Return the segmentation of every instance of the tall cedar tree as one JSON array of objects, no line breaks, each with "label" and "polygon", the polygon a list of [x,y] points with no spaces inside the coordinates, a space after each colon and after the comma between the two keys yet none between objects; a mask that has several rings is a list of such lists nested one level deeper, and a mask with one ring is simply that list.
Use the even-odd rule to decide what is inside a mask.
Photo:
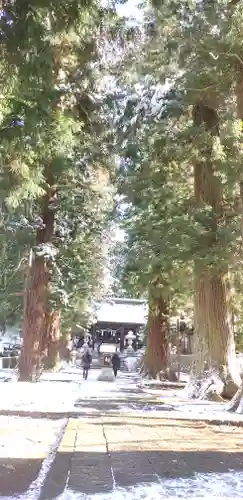
[{"label": "tall cedar tree", "polygon": [[[174,136],[175,140],[180,139],[181,159],[176,155],[175,164],[187,164],[189,173],[185,175],[185,181],[191,183],[191,169],[194,165],[194,195],[188,202],[188,229],[182,227],[178,235],[180,239],[181,256],[189,258],[183,243],[190,241],[191,255],[194,259],[195,279],[195,299],[196,377],[203,378],[211,368],[218,374],[223,383],[223,394],[228,397],[233,395],[240,382],[236,359],[233,332],[231,286],[229,279],[229,270],[234,255],[238,251],[237,246],[239,231],[237,224],[238,213],[234,211],[239,191],[240,171],[242,160],[240,150],[237,146],[239,142],[239,135],[234,124],[234,105],[233,92],[239,92],[239,85],[234,85],[239,79],[239,59],[240,59],[242,7],[239,2],[195,2],[185,1],[179,5],[175,2],[153,2],[153,9],[149,25],[150,34],[142,69],[143,73],[149,74],[152,82],[158,86],[166,82],[180,90],[182,97],[181,103],[184,122],[178,119],[174,129],[168,129],[168,138],[177,130]],[[171,219],[171,228],[175,221]]]},{"label": "tall cedar tree", "polygon": [[[136,92],[136,86],[129,92],[122,121],[124,140],[122,144],[123,160],[121,164],[121,177],[120,188],[126,208],[122,213],[121,220],[127,232],[127,241],[125,247],[125,260],[120,267],[120,277],[124,288],[140,295],[148,296],[149,310],[147,344],[144,362],[144,370],[155,378],[159,371],[167,376],[169,372],[169,315],[176,309],[185,291],[190,295],[191,268],[182,261],[176,236],[178,230],[186,224],[185,215],[187,208],[185,200],[190,191],[185,183],[185,172],[183,166],[173,167],[172,153],[176,164],[177,153],[173,133],[174,125],[171,115],[172,111],[180,114],[179,95],[173,91],[167,92],[160,100],[156,87],[147,86],[145,81],[141,94]],[[176,226],[171,230],[171,220]],[[128,120],[132,114],[134,120]]]},{"label": "tall cedar tree", "polygon": [[[140,220],[148,221],[138,233],[145,255],[148,242],[152,241],[163,227],[158,221],[161,216],[166,220],[166,237],[168,245],[164,252],[162,244],[157,250],[158,261],[163,262],[160,279],[164,283],[164,262],[172,259],[174,265],[189,265],[193,257],[195,280],[195,297],[196,379],[205,377],[212,368],[222,380],[223,394],[228,397],[233,395],[240,382],[236,359],[233,331],[232,312],[232,288],[229,276],[232,264],[239,253],[238,241],[240,232],[238,203],[241,193],[240,187],[242,163],[241,132],[237,124],[234,94],[237,93],[238,115],[240,119],[241,83],[242,10],[241,2],[190,2],[186,0],[180,3],[163,0],[163,2],[154,2],[147,26],[149,35],[134,76],[139,75],[140,93],[143,97],[143,75],[151,88],[161,91],[164,82],[176,89],[181,95],[179,116],[177,109],[169,122],[161,111],[160,118],[164,123],[161,146],[162,154],[165,146],[173,142],[175,147],[170,147],[166,159],[162,156],[156,184],[148,190],[150,201],[146,202],[143,196],[131,197],[134,206],[136,226]],[[176,176],[181,171],[188,189],[174,188],[185,202],[178,205],[179,211],[162,213],[161,208],[163,201],[158,194],[171,187],[171,181],[164,180],[165,165],[174,171],[173,184],[177,184]],[[138,153],[137,164],[133,178],[139,175],[144,156]],[[137,117],[151,114],[148,106],[145,112],[140,108],[133,118],[133,122],[137,123]],[[150,142],[156,156],[158,144],[153,144],[155,128],[151,127]],[[143,178],[149,189],[151,174]],[[144,128],[139,129],[144,138]],[[151,254],[151,264],[156,260]],[[158,119],[155,126],[159,132]],[[146,234],[151,227],[149,238]],[[150,156],[148,166],[152,165]]]},{"label": "tall cedar tree", "polygon": [[72,1],[68,2],[64,1],[19,3],[6,2],[1,16],[2,60],[6,78],[11,78],[12,85],[1,119],[2,159],[5,188],[5,201],[9,207],[15,207],[20,203],[38,200],[40,223],[37,229],[35,245],[30,249],[24,295],[23,344],[19,367],[19,380],[34,380],[39,376],[42,353],[50,339],[54,345],[58,345],[60,334],[60,313],[53,308],[51,300],[51,284],[55,260],[58,250],[54,243],[55,227],[59,193],[70,170],[77,168],[79,144],[85,159],[84,150],[93,145],[90,137],[96,138],[97,130],[92,127],[93,101],[89,94],[94,90],[94,80],[91,69],[97,59],[97,29],[101,33],[105,25],[104,16],[107,11],[101,11],[98,2]]}]

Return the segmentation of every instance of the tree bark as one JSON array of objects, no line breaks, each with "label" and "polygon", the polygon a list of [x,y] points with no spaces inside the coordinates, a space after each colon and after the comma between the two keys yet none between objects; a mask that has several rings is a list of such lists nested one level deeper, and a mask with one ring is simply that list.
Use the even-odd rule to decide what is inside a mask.
[{"label": "tree bark", "polygon": [[[237,80],[235,90],[236,93],[237,111],[238,118],[242,123],[243,119],[243,68],[238,66],[238,63],[236,67]],[[243,249],[243,172],[241,175],[240,181],[240,202],[241,222],[241,245]]]},{"label": "tree bark", "polygon": [[149,305],[148,329],[147,344],[144,360],[144,367],[145,373],[150,375],[155,379],[157,375],[161,371],[165,373],[168,367],[168,350],[169,344],[168,340],[169,332],[169,311],[168,302],[161,297],[152,300]]},{"label": "tree bark", "polygon": [[45,351],[46,349],[45,365],[48,369],[52,369],[58,366],[60,359],[60,347],[61,349],[60,342],[61,335],[60,328],[60,311],[48,311],[45,318],[46,322],[46,346]]},{"label": "tree bark", "polygon": [[[216,263],[218,221],[222,221],[223,216],[222,209],[222,186],[219,179],[215,174],[212,162],[212,148],[213,140],[219,133],[219,123],[216,111],[200,102],[194,108],[194,124],[205,128],[211,135],[212,143],[209,139],[204,152],[205,159],[201,162],[197,162],[194,169],[195,193],[196,207],[201,208],[207,206],[211,207],[210,221],[207,230],[202,236],[201,243],[207,254],[213,250],[211,262],[205,264],[196,259],[195,264],[195,324],[194,341],[195,361],[193,371],[193,376],[201,380],[211,376],[210,372],[214,372],[223,383],[221,387],[223,397],[232,397],[238,389],[240,382],[239,372],[237,366],[233,329],[232,316],[231,290],[227,263],[223,262]],[[199,386],[197,381],[195,388]]]},{"label": "tree bark", "polygon": [[25,292],[25,297],[23,325],[23,341],[19,363],[19,381],[36,381],[40,374],[43,330],[45,322],[46,304],[46,289],[48,277],[44,259],[33,256],[29,265],[27,285]]},{"label": "tree bark", "polygon": [[[19,365],[19,380],[23,381],[36,380],[39,376],[43,353],[43,347],[45,343],[46,335],[46,319],[49,313],[49,308],[48,299],[49,293],[50,271],[48,260],[45,256],[41,256],[35,255],[29,268],[28,281],[25,291],[24,302],[25,300],[23,324],[23,341]],[[42,246],[40,245],[51,243],[54,231],[54,222],[55,212],[53,208],[53,202],[56,197],[56,190],[53,177],[51,161],[47,166],[45,174],[46,184],[46,193],[43,197],[42,202],[42,226],[37,230],[36,241],[37,248]],[[49,329],[51,332],[52,328],[49,323]]]},{"label": "tree bark", "polygon": [[236,356],[232,321],[230,313],[231,299],[229,277],[224,273],[220,273],[210,269],[205,269],[199,274],[198,272],[195,278],[195,300],[194,351],[195,355],[194,374],[202,378],[213,372],[223,381],[223,391],[221,395],[228,398],[233,397],[239,387],[240,379]]},{"label": "tree bark", "polygon": [[[236,80],[236,84],[235,88],[237,107],[237,114],[238,118],[242,123],[243,117],[243,68],[237,59],[235,68]],[[232,400],[230,404],[229,411],[243,413],[243,380],[241,380],[241,385],[239,389]],[[243,249],[243,172],[239,180],[240,196],[240,204],[241,226],[241,253]],[[239,2],[236,1],[235,4]]]}]

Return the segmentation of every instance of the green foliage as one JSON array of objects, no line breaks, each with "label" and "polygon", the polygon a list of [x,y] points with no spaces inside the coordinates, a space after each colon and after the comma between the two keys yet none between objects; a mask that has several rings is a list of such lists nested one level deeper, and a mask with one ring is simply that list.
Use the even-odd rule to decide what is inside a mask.
[{"label": "green foliage", "polygon": [[[5,252],[0,264],[2,270],[6,268],[2,275],[2,317],[8,322],[11,318],[10,309],[20,319],[23,311],[23,296],[12,294],[12,290],[24,291],[24,278],[27,253],[30,246],[38,256],[46,260],[50,274],[49,290],[52,307],[62,309],[63,325],[84,318],[92,298],[102,292],[103,274],[110,217],[112,212],[114,191],[110,181],[113,174],[111,109],[107,92],[100,93],[100,85],[106,71],[103,59],[103,42],[110,43],[109,37],[112,30],[114,44],[117,22],[117,17],[114,9],[102,8],[97,1],[41,2],[33,1],[24,4],[6,2],[0,21],[1,44],[0,115],[0,164],[2,212],[3,224],[1,245]],[[42,243],[38,243],[38,233],[43,230],[43,201],[51,187],[55,195],[48,210],[54,212],[54,227],[51,235]]]},{"label": "green foliage", "polygon": [[[174,308],[187,308],[191,302],[193,286],[192,276],[194,263],[199,267],[208,266],[220,271],[230,267],[236,279],[241,233],[239,202],[239,181],[242,176],[242,135],[241,124],[237,118],[235,85],[242,76],[242,65],[241,61],[243,8],[241,2],[185,2],[153,2],[148,4],[143,41],[141,45],[140,56],[133,65],[133,79],[123,79],[126,101],[119,122],[119,142],[122,152],[119,185],[125,207],[120,221],[127,231],[127,240],[120,272],[123,286],[137,293],[147,292],[165,295]],[[194,195],[193,167],[198,163],[202,164],[208,173],[212,166],[214,174],[211,180],[221,192],[221,206],[216,208],[211,202],[202,200],[200,206]],[[216,110],[219,118],[219,135],[215,134],[205,125],[206,119],[199,125],[194,115],[194,105],[203,102],[209,111]],[[131,57],[127,64],[131,69]]]},{"label": "green foliage", "polygon": [[[108,256],[111,261],[114,278],[113,293],[132,296],[162,296],[168,299],[173,310],[190,308],[193,288],[193,266],[208,266],[218,270],[229,268],[234,277],[237,295],[241,293],[241,253],[240,180],[242,176],[242,122],[237,118],[236,85],[242,79],[243,8],[241,2],[219,1],[148,2],[142,29],[129,27],[125,31],[123,20],[118,18],[112,8],[104,7],[94,0],[38,2],[34,0],[23,5],[19,2],[5,2],[5,11],[0,20],[1,48],[0,109],[1,245],[4,253],[0,264],[2,271],[2,318],[11,318],[10,309],[21,316],[22,298],[13,297],[11,289],[24,289],[24,264],[29,245],[47,259],[50,272],[50,288],[52,305],[62,309],[63,325],[85,318],[92,300],[102,294],[103,269]],[[200,203],[195,198],[193,169],[197,163],[213,169],[212,183],[221,191],[220,207],[205,199]],[[55,220],[52,238],[39,246],[35,244],[35,233],[42,228],[43,200],[51,185],[54,189],[56,198],[51,202]],[[114,216],[115,192],[117,188],[121,196],[117,209],[117,219],[126,233],[125,242],[108,251],[111,220]],[[204,118],[199,124],[194,106],[203,102],[209,111],[217,110],[219,122],[209,129]],[[52,179],[47,175],[50,165]],[[241,308],[239,299],[235,308]]]}]

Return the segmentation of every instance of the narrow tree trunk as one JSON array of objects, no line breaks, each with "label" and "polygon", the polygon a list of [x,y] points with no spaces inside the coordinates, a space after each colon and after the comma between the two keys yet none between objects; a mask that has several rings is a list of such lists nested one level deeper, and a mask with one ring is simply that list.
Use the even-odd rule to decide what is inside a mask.
[{"label": "narrow tree trunk", "polygon": [[[239,386],[240,380],[237,367],[232,318],[231,294],[227,262],[219,262],[218,266],[216,261],[218,220],[222,220],[222,187],[219,179],[215,174],[211,159],[213,141],[219,132],[218,117],[216,111],[201,102],[194,107],[194,123],[199,126],[203,124],[206,130],[211,133],[211,142],[209,137],[204,152],[204,161],[196,163],[194,171],[195,189],[195,196],[197,207],[202,209],[205,205],[211,207],[210,221],[207,229],[201,239],[202,248],[206,254],[212,253],[211,261],[205,264],[197,260],[195,262],[195,322],[194,345],[195,355],[194,376],[202,381],[209,377],[209,371],[214,371],[222,382],[219,389],[225,397],[232,397]],[[199,380],[194,387],[198,395],[198,388]],[[206,383],[205,388],[209,388]]]},{"label": "narrow tree trunk", "polygon": [[45,364],[47,368],[52,369],[57,367],[60,361],[60,340],[61,336],[60,327],[60,311],[49,311],[46,315],[46,327],[47,345],[46,349],[47,351],[47,355],[45,360]]},{"label": "narrow tree trunk", "polygon": [[60,359],[65,361],[68,362],[69,362],[71,358],[70,354],[69,343],[71,339],[71,330],[70,328],[64,332],[60,337],[59,346],[60,346],[59,351],[60,355]]},{"label": "narrow tree trunk", "polygon": [[148,329],[147,344],[144,360],[144,368],[145,372],[155,378],[159,372],[163,372],[165,374],[168,367],[168,345],[169,323],[169,313],[168,302],[162,298],[153,299],[149,305]]}]

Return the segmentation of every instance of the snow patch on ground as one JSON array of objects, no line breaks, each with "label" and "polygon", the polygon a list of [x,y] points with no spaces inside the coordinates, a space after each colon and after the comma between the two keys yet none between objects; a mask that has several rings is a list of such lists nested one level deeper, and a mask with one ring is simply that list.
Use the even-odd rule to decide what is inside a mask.
[{"label": "snow patch on ground", "polygon": [[[205,419],[211,421],[216,420],[223,423],[232,422],[243,422],[243,415],[235,413],[228,412],[228,404],[224,403],[220,404],[215,403],[199,404],[191,404],[186,402],[182,404],[175,405],[175,411],[174,413],[178,416],[175,418],[196,420]],[[171,414],[171,418],[175,417]]]},{"label": "snow patch on ground", "polygon": [[[20,459],[26,460],[27,458],[31,461],[37,459],[43,459],[41,467],[37,477],[33,481],[30,485],[27,491],[22,494],[11,496],[0,496],[0,500],[38,500],[47,475],[55,458],[57,450],[64,433],[68,419],[50,422],[46,419],[38,420],[34,420],[30,418],[8,417],[0,416],[0,428],[4,431],[9,427],[11,434],[7,433],[1,435],[0,449],[1,467],[9,468],[13,475],[13,481],[15,481],[14,474],[15,467],[17,467]],[[51,437],[43,446],[43,441],[42,437],[43,433],[51,435]],[[5,457],[7,462],[10,457],[14,465],[3,465]],[[51,444],[47,444],[51,441]]]},{"label": "snow patch on ground", "polygon": [[[85,401],[92,402],[93,408],[87,408],[87,413],[96,413],[95,402],[103,401],[116,400],[117,411],[124,413],[142,412],[162,418],[200,420],[216,420],[223,423],[232,422],[243,422],[243,414],[228,412],[228,403],[216,403],[200,400],[188,400],[186,391],[180,390],[161,389],[157,390],[142,386],[138,386],[138,377],[136,373],[119,373],[114,383],[97,381],[99,370],[91,370],[87,381],[83,381],[81,369],[77,367],[67,366],[62,372],[42,374],[41,381],[37,383],[13,382],[0,382],[0,391],[1,395],[0,406],[0,411],[23,411],[48,413],[79,413],[81,408],[85,413]],[[137,396],[139,404],[134,404],[133,397]],[[105,411],[109,412],[108,406]],[[155,401],[148,401],[148,398]]]},{"label": "snow patch on ground", "polygon": [[[111,399],[130,398],[126,392],[127,382],[125,377],[121,376],[113,383],[96,381],[100,370],[91,370],[88,381],[83,380],[80,368],[71,367],[59,373],[47,373],[43,374],[40,381],[36,383],[11,381],[13,382],[5,382],[0,380],[0,392],[1,396],[0,403],[0,410],[9,411],[17,410],[22,411],[54,413],[80,412],[80,408],[76,408],[75,404],[78,399],[88,400],[92,399],[103,400]],[[136,389],[136,377],[134,383],[129,382],[129,389]]]},{"label": "snow patch on ground", "polygon": [[243,472],[230,472],[223,474],[195,474],[195,477],[165,479],[157,481],[156,483],[144,484],[125,489],[119,487],[110,493],[90,495],[86,495],[69,490],[69,489],[56,499],[58,500],[148,500],[164,500],[168,499],[173,500],[183,499],[190,500],[210,500],[214,499],[223,500],[243,499]]},{"label": "snow patch on ground", "polygon": [[[227,412],[228,404],[213,403],[202,401],[187,401],[184,391],[175,391],[163,390],[156,393],[159,406],[144,400],[143,410],[138,410],[133,402],[129,400],[129,392],[125,389],[140,391],[136,383],[136,376],[121,374],[113,384],[97,381],[99,370],[91,370],[88,382],[83,381],[79,369],[69,367],[61,373],[45,374],[37,384],[12,382],[8,383],[0,382],[0,390],[1,396],[0,409],[19,409],[29,411],[56,412],[64,412],[75,411],[74,403],[79,399],[90,401],[91,399],[99,401],[115,398],[119,404],[119,399],[127,397],[127,406],[121,405],[119,411],[129,413],[142,413],[157,416],[161,418],[199,420],[216,420],[224,423],[228,421],[243,422],[243,416]],[[56,500],[163,500],[167,499],[172,500],[184,499],[189,500],[234,500],[243,498],[243,472],[228,471],[228,473],[220,474],[198,474],[188,477],[159,479],[155,474],[155,483],[137,485],[130,488],[116,488],[110,493],[90,495],[81,494],[68,489]],[[44,463],[36,481],[25,494],[11,500],[37,500],[45,477],[49,469],[55,454],[56,443]],[[145,397],[151,394],[150,390],[144,390]],[[10,500],[10,497],[0,497],[0,500]],[[77,412],[81,408],[76,408]]]},{"label": "snow patch on ground", "polygon": [[220,403],[201,402],[195,401],[195,403],[184,401],[180,403],[175,402],[168,397],[161,396],[161,404],[155,404],[144,401],[144,406],[142,410],[137,409],[136,404],[123,405],[120,409],[120,413],[131,413],[129,414],[144,412],[152,417],[158,417],[168,419],[193,420],[198,421],[202,420],[213,421],[224,424],[228,422],[233,423],[243,423],[243,414],[232,413],[228,411],[228,404],[224,403]]},{"label": "snow patch on ground", "polygon": [[72,410],[75,402],[79,395],[78,389],[78,385],[73,383],[69,384],[65,384],[61,382],[50,384],[49,382],[37,383],[36,384],[20,382],[13,382],[9,383],[0,383],[0,391],[1,395],[0,404],[0,410],[20,410],[24,411],[55,412],[59,413]]},{"label": "snow patch on ground", "polygon": [[[38,500],[40,496],[41,490],[43,486],[46,479],[47,475],[56,456],[56,453],[66,427],[68,422],[67,418],[63,424],[58,436],[57,437],[50,450],[48,455],[44,461],[43,461],[41,469],[39,474],[36,480],[32,484],[27,492],[27,496],[28,500]],[[26,494],[25,497],[26,499]]]}]

